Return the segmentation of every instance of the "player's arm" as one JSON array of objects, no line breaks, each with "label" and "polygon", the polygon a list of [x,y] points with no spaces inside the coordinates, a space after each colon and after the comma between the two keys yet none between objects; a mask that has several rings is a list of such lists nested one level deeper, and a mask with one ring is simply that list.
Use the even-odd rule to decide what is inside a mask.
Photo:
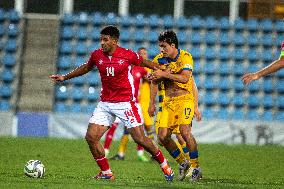
[{"label": "player's arm", "polygon": [[141,67],[145,67],[149,68],[153,70],[161,69],[161,66],[160,68],[159,64],[153,62],[145,59],[143,59],[140,65]]},{"label": "player's arm", "polygon": [[49,76],[49,77],[54,80],[53,81],[57,82],[59,81],[63,81],[76,77],[83,75],[89,72],[90,70],[91,72],[92,66],[91,68],[90,64],[86,63],[84,64],[83,64],[76,68],[72,71],[70,73],[63,75],[53,75]]},{"label": "player's arm", "polygon": [[162,79],[169,79],[169,80],[185,84],[186,83],[188,82],[190,77],[192,73],[192,71],[190,70],[183,70],[179,73],[178,74],[174,74],[169,71],[165,70],[166,71],[159,70],[155,70],[157,71],[154,71],[153,75],[157,80]]},{"label": "player's arm", "polygon": [[151,117],[155,115],[156,107],[156,96],[158,92],[158,84],[156,82],[152,81],[150,84],[150,101],[149,105],[148,112]]},{"label": "player's arm", "polygon": [[194,77],[192,77],[193,83],[193,88],[194,104],[194,114],[197,121],[201,121],[202,117],[200,111],[199,112],[198,97],[198,89],[195,82]]}]

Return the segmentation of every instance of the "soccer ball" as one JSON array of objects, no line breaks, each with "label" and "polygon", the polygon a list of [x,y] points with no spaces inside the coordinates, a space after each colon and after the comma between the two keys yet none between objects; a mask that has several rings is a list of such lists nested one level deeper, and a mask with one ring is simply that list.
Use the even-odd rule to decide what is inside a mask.
[{"label": "soccer ball", "polygon": [[39,178],[43,177],[45,172],[45,168],[41,161],[37,160],[29,160],[24,167],[24,172],[26,176],[35,178]]}]

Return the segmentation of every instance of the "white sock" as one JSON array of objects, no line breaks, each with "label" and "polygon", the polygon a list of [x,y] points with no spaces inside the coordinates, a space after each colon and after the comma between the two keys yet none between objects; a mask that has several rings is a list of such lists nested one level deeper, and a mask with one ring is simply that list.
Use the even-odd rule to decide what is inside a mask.
[{"label": "white sock", "polygon": [[125,154],[122,152],[118,152],[118,154],[120,157],[124,157]]},{"label": "white sock", "polygon": [[161,168],[163,168],[168,164],[166,160],[166,158],[163,163],[160,164]]},{"label": "white sock", "polygon": [[137,154],[139,157],[144,155],[144,150],[139,150],[138,149]]},{"label": "white sock", "polygon": [[102,174],[112,174],[112,171],[109,169],[105,171],[102,171]]},{"label": "white sock", "polygon": [[104,149],[105,153],[105,157],[107,157],[109,153],[109,149]]}]

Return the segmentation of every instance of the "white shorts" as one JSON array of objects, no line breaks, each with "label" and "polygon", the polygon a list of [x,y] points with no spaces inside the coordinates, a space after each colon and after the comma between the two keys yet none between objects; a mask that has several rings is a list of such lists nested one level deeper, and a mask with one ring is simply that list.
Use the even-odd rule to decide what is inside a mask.
[{"label": "white shorts", "polygon": [[140,105],[138,103],[134,102],[117,102],[119,103],[102,102],[100,101],[97,106],[93,113],[91,119],[90,117],[89,123],[92,123],[105,126],[110,126],[114,122],[116,118],[119,118],[125,126],[125,127],[130,128],[142,125],[144,122]]}]

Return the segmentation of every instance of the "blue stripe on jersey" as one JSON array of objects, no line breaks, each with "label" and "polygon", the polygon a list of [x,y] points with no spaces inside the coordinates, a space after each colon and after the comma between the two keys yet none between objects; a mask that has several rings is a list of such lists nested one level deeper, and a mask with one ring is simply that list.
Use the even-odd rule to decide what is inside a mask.
[{"label": "blue stripe on jersey", "polygon": [[181,152],[180,152],[179,148],[175,150],[171,153],[171,155],[174,159],[175,158],[179,156]]},{"label": "blue stripe on jersey", "polygon": [[162,107],[159,107],[159,110],[157,111],[162,112]]},{"label": "blue stripe on jersey", "polygon": [[183,68],[183,70],[191,70],[193,69],[187,68]]},{"label": "blue stripe on jersey", "polygon": [[198,158],[198,151],[194,151],[189,153],[190,159],[193,159]]},{"label": "blue stripe on jersey", "polygon": [[163,96],[161,96],[163,95],[159,96],[159,101],[160,103],[163,102]]},{"label": "blue stripe on jersey", "polygon": [[168,63],[167,58],[161,57],[163,58],[158,58],[158,63],[161,64],[167,64]]}]

